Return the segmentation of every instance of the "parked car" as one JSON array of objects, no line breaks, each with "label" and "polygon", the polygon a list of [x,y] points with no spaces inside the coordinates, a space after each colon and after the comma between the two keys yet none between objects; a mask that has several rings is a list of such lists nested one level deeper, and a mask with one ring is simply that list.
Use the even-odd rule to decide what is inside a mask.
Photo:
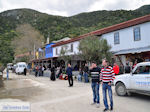
[{"label": "parked car", "polygon": [[16,74],[20,74],[24,73],[24,69],[27,68],[27,64],[24,62],[20,62],[16,64],[16,69],[15,70]]},{"label": "parked car", "polygon": [[150,95],[150,62],[144,62],[137,64],[133,70],[130,74],[125,74],[117,76],[116,76],[114,80],[115,90],[117,94],[117,95],[122,96],[123,96],[128,94],[129,95],[134,92],[137,93],[148,95]]}]

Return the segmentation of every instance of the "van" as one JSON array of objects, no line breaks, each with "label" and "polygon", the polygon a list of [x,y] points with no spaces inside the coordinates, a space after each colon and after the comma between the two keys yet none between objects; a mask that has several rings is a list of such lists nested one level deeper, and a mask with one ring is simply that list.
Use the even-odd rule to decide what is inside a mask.
[{"label": "van", "polygon": [[24,62],[18,62],[16,65],[16,69],[15,70],[16,74],[20,74],[24,73],[24,69],[26,68],[27,70],[27,64]]}]

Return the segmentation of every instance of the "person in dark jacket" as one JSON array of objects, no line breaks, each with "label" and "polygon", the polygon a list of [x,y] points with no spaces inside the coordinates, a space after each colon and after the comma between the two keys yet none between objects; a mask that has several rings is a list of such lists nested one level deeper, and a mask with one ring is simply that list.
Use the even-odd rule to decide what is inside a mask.
[{"label": "person in dark jacket", "polygon": [[24,74],[26,77],[27,68],[25,66],[24,70]]},{"label": "person in dark jacket", "polygon": [[67,68],[66,73],[68,76],[69,87],[72,87],[73,86],[73,82],[72,71],[71,65],[72,64],[68,63],[68,67]]},{"label": "person in dark jacket", "polygon": [[131,68],[127,62],[125,68],[125,73],[130,73],[131,72]]},{"label": "person in dark jacket", "polygon": [[40,64],[39,69],[39,76],[42,76],[42,66]]},{"label": "person in dark jacket", "polygon": [[84,67],[84,80],[86,84],[88,81],[88,74],[89,70],[87,62]]},{"label": "person in dark jacket", "polygon": [[39,70],[38,64],[35,68],[35,77],[37,77],[38,73],[38,68]]},{"label": "person in dark jacket", "polygon": [[96,107],[99,108],[100,104],[99,90],[100,86],[100,75],[101,69],[98,67],[97,66],[96,62],[92,62],[92,66],[90,68],[90,72],[92,80],[91,86],[93,91],[93,103],[90,105],[95,105],[96,103]]},{"label": "person in dark jacket", "polygon": [[54,81],[56,80],[55,73],[55,66],[53,64],[53,67],[51,69],[51,74],[50,78],[53,82]]}]

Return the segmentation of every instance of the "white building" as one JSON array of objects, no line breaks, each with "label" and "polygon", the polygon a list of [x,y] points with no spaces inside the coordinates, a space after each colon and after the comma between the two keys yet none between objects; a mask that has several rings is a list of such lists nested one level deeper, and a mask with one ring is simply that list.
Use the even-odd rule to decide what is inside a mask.
[{"label": "white building", "polygon": [[136,59],[143,59],[142,61],[150,59],[150,15],[147,15],[145,16],[131,20],[118,24],[105,28],[82,35],[76,38],[73,38],[73,39],[61,42],[59,42],[52,47],[54,48],[53,53],[54,57],[59,57],[59,56],[61,50],[64,46],[68,46],[68,50],[69,48],[70,50],[67,55],[77,55],[79,52],[78,48],[80,40],[90,35],[96,35],[107,40],[108,44],[110,44],[112,48],[111,49],[111,50],[118,59],[124,66],[127,60],[128,61],[133,61]]}]

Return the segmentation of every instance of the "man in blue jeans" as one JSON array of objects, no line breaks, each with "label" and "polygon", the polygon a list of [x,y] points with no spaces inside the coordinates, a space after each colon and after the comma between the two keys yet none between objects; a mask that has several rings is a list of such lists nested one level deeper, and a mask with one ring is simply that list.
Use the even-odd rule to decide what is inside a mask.
[{"label": "man in blue jeans", "polygon": [[88,83],[88,74],[89,70],[87,62],[84,67],[84,77],[85,83]]},{"label": "man in blue jeans", "polygon": [[108,89],[108,93],[110,101],[110,110],[113,110],[113,102],[112,91],[111,84],[113,80],[114,74],[113,68],[109,66],[108,67],[108,63],[106,59],[104,59],[102,63],[102,65],[105,67],[101,69],[101,73],[100,78],[102,82],[103,97],[103,99],[105,107],[104,112],[108,111],[109,109],[108,103],[107,100],[107,91]]},{"label": "man in blue jeans", "polygon": [[92,80],[92,82],[91,86],[93,91],[93,101],[92,105],[95,105],[96,103],[96,107],[99,108],[100,102],[99,92],[100,84],[100,71],[101,71],[99,67],[97,67],[96,62],[92,62],[92,66],[90,68],[90,72]]}]

